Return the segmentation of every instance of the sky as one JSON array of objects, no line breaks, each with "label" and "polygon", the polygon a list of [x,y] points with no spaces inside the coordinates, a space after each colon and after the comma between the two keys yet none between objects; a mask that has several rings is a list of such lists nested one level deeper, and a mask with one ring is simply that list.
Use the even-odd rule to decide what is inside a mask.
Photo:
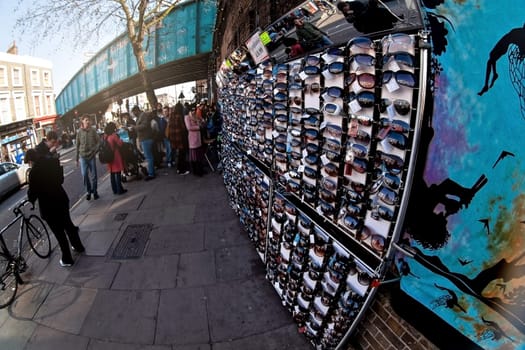
[{"label": "sky", "polygon": [[[6,52],[14,40],[18,48],[18,54],[22,56],[30,56],[48,60],[53,64],[53,79],[55,95],[58,95],[65,86],[90,58],[90,54],[96,53],[117,36],[117,30],[113,33],[108,33],[106,37],[101,38],[97,41],[93,40],[89,47],[75,48],[73,44],[69,45],[63,44],[61,48],[58,43],[54,43],[52,39],[35,46],[31,45],[32,39],[30,35],[22,36],[14,31],[17,13],[15,14],[16,0],[0,0],[0,52]],[[179,85],[177,92],[182,90],[188,99],[192,97],[191,87],[195,83],[190,83],[192,82]],[[75,38],[71,38],[72,43]]]},{"label": "sky", "polygon": [[74,49],[72,44],[67,47],[60,47],[52,39],[35,46],[31,45],[31,38],[28,34],[23,37],[18,33],[14,32],[16,17],[15,9],[17,1],[13,0],[1,0],[0,5],[0,51],[5,53],[14,41],[18,47],[18,54],[24,56],[30,56],[48,60],[53,64],[53,70],[54,92],[57,95],[67,83],[83,65],[89,58],[86,54],[92,52],[96,52],[115,37],[109,36],[100,40],[99,42],[92,42],[89,47]]}]

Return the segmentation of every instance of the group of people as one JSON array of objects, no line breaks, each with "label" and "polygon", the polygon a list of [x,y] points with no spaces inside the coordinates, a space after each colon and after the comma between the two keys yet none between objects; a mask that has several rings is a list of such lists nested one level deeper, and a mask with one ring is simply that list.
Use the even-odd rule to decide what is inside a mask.
[{"label": "group of people", "polygon": [[208,121],[215,118],[216,112],[213,105],[209,106],[204,98],[199,104],[195,105],[177,103],[174,107],[163,106],[159,103],[155,111],[148,113],[140,110],[138,106],[133,107],[132,113],[136,118],[136,123],[134,127],[138,144],[147,162],[147,171],[146,182],[155,178],[155,169],[164,164],[168,167],[176,167],[177,174],[186,175],[191,172],[197,176],[204,176],[203,166],[206,142],[209,137],[207,130]]},{"label": "group of people", "polygon": [[[205,99],[197,105],[193,105],[178,103],[172,108],[158,104],[156,110],[149,112],[141,111],[137,105],[132,109],[132,113],[124,118],[122,125],[128,128],[130,141],[139,145],[147,162],[146,182],[155,178],[156,154],[160,154],[160,162],[164,160],[167,167],[175,166],[178,174],[185,175],[191,172],[197,176],[204,175],[203,162],[205,149],[203,148],[206,138],[210,136],[207,130],[208,118],[215,119],[217,115],[213,106],[208,106]],[[26,150],[25,161],[31,165],[27,195],[30,202],[34,204],[38,200],[41,217],[45,220],[58,241],[61,253],[60,265],[64,267],[72,266],[74,262],[72,251],[83,253],[85,249],[80,239],[79,228],[72,222],[69,211],[69,198],[63,186],[64,175],[57,151],[59,140],[56,131],[48,131],[44,139],[33,149]],[[113,160],[107,164],[110,175],[111,187],[114,195],[122,195],[128,191],[122,187],[122,175],[125,165],[124,154],[120,151],[124,142],[119,136],[116,122],[108,122],[104,129],[102,138],[91,124],[91,118],[88,114],[81,116],[81,126],[78,130],[75,139],[77,164],[80,168],[87,200],[99,200],[97,173],[97,156],[102,140],[105,139],[114,153]]]}]

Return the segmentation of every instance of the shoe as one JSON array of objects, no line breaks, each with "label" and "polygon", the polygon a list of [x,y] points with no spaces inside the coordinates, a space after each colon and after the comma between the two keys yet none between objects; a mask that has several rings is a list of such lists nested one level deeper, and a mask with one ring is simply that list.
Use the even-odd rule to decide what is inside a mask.
[{"label": "shoe", "polygon": [[125,194],[128,190],[126,189],[121,189],[123,190],[117,193],[119,195]]},{"label": "shoe", "polygon": [[91,195],[89,192],[86,197],[86,200],[90,201],[89,200],[91,199]]},{"label": "shoe", "polygon": [[83,253],[85,252],[85,248],[83,246],[76,248],[73,246],[72,245],[71,250],[74,252],[79,253]]},{"label": "shoe", "polygon": [[183,172],[179,172],[180,175],[187,175],[191,172],[188,170],[187,170]]},{"label": "shoe", "polygon": [[168,169],[169,168],[173,167],[172,166],[172,165],[169,161],[167,164]]},{"label": "shoe", "polygon": [[60,266],[65,267],[69,267],[73,266],[73,262],[64,262],[61,258],[60,260]]},{"label": "shoe", "polygon": [[99,197],[98,193],[94,193],[94,200],[100,199],[99,198]]},{"label": "shoe", "polygon": [[155,176],[154,176],[149,175],[145,177],[144,180],[147,181],[151,180],[155,178]]}]

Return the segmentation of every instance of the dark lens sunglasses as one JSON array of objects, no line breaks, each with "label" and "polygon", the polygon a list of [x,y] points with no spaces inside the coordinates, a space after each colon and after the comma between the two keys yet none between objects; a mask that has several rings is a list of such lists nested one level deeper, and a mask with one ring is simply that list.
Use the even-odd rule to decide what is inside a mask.
[{"label": "dark lens sunglasses", "polygon": [[382,83],[385,84],[389,83],[389,81],[393,78],[395,78],[396,82],[400,85],[408,87],[413,88],[416,86],[416,79],[414,74],[408,71],[402,70],[396,71],[396,72],[389,70],[384,72],[383,71]]},{"label": "dark lens sunglasses", "polygon": [[344,70],[344,62],[343,62],[335,61],[337,62],[333,62],[328,65],[328,71],[333,74],[338,74],[343,72]]},{"label": "dark lens sunglasses", "polygon": [[362,91],[357,94],[356,95],[353,91],[349,94],[349,98],[350,102],[357,100],[358,104],[363,108],[369,108],[374,106],[375,98],[375,96],[373,92],[369,91]]},{"label": "dark lens sunglasses", "polygon": [[401,115],[407,115],[411,110],[411,104],[407,100],[399,99],[391,100],[386,98],[382,98],[379,106],[380,108],[380,112],[383,113],[388,110],[386,109],[393,104],[394,107],[396,112]]},{"label": "dark lens sunglasses", "polygon": [[320,69],[318,66],[314,66],[310,65],[309,66],[305,66],[303,70],[306,75],[316,75],[320,73]]},{"label": "dark lens sunglasses", "polygon": [[344,56],[345,54],[345,50],[341,48],[331,47],[333,48],[329,48],[326,50],[326,54],[332,56]]},{"label": "dark lens sunglasses", "polygon": [[353,47],[355,47],[363,49],[372,49],[376,48],[374,43],[371,39],[367,37],[363,37],[359,36],[360,37],[355,37],[348,41],[347,46],[350,50],[351,51]]},{"label": "dark lens sunglasses", "polygon": [[375,66],[376,60],[373,56],[365,54],[358,54],[350,56],[350,63],[354,62],[358,64],[360,66],[367,66],[371,67]]},{"label": "dark lens sunglasses", "polygon": [[344,90],[341,88],[336,86],[332,86],[325,89],[326,94],[331,97],[334,98],[343,98],[344,96]]},{"label": "dark lens sunglasses", "polygon": [[385,138],[386,141],[392,146],[398,149],[402,150],[406,150],[408,146],[408,138],[403,134],[398,132],[390,131],[389,131]]},{"label": "dark lens sunglasses", "polygon": [[305,64],[305,66],[314,66],[319,65],[320,61],[320,57],[318,56],[312,55],[308,55],[310,56],[306,56],[304,60]]},{"label": "dark lens sunglasses", "polygon": [[411,130],[410,125],[406,122],[402,120],[394,119],[394,120],[387,118],[382,118],[379,122],[380,126],[384,128],[390,128],[391,131],[393,131],[401,133],[407,133]]},{"label": "dark lens sunglasses", "polygon": [[391,53],[384,56],[383,57],[383,66],[384,66],[391,62],[392,60],[398,63],[407,67],[412,68],[415,66],[414,60],[414,56],[410,55],[409,53],[403,52],[398,52],[396,53]]}]

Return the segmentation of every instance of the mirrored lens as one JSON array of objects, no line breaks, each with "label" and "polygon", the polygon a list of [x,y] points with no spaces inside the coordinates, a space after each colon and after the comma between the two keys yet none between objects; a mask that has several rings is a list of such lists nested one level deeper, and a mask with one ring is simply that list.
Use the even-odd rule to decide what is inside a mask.
[{"label": "mirrored lens", "polygon": [[370,55],[364,54],[357,54],[350,57],[350,62],[354,62],[361,66],[371,66],[369,67],[375,66],[376,61],[374,57]]},{"label": "mirrored lens", "polygon": [[326,94],[331,97],[334,98],[342,98],[344,95],[344,91],[343,89],[339,87],[334,86],[332,87],[328,87],[326,90]]},{"label": "mirrored lens", "polygon": [[394,72],[390,70],[383,72],[383,76],[382,83],[385,84],[389,83],[390,80],[394,77],[396,81],[399,85],[401,85],[412,88],[416,86],[416,79],[413,73],[412,73],[408,71],[401,70]]},{"label": "mirrored lens", "polygon": [[316,66],[308,65],[310,66],[305,66],[303,72],[307,75],[316,75],[320,73],[320,68]]},{"label": "mirrored lens", "polygon": [[373,107],[375,100],[375,96],[373,92],[367,91],[362,91],[357,94],[353,92],[350,93],[349,97],[350,101],[357,100],[357,101],[362,108],[368,108]]},{"label": "mirrored lens", "polygon": [[340,62],[336,61],[337,62],[333,62],[328,65],[328,71],[333,74],[338,74],[344,71],[344,62]]}]

